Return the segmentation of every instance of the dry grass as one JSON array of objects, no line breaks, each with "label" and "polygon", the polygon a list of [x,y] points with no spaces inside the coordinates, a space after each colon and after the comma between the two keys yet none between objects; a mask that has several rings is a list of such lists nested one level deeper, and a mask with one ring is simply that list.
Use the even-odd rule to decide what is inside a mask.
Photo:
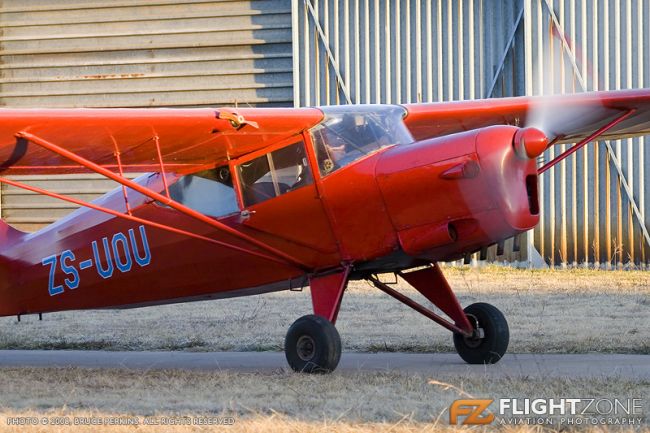
[{"label": "dry grass", "polygon": [[[556,270],[523,270],[494,266],[482,268],[444,268],[463,305],[479,301],[490,302],[503,310],[511,326],[510,352],[563,352],[574,353],[595,352],[650,353],[650,272],[638,271]],[[311,311],[309,290],[301,292],[284,292],[251,297],[155,307],[131,310],[71,312],[47,314],[40,323],[35,316],[27,316],[18,324],[14,318],[0,318],[0,348],[19,348],[139,350],[281,350],[285,332],[294,320]],[[347,350],[369,351],[453,351],[451,338],[448,332],[364,282],[353,282],[344,297],[337,325]],[[399,288],[411,296],[421,299],[416,292],[400,283]]]},{"label": "dry grass", "polygon": [[[469,394],[478,398],[526,397],[530,398],[599,397],[644,398],[644,413],[649,413],[650,381],[636,381],[625,379],[547,379],[542,377],[504,378],[497,381],[482,377],[463,377],[444,375],[434,377],[394,372],[371,372],[338,373],[322,376],[310,376],[280,371],[272,373],[249,373],[165,370],[138,371],[119,369],[100,370],[71,368],[59,369],[4,368],[0,370],[0,414],[26,414],[34,412],[74,416],[84,413],[107,413],[138,416],[233,416],[236,420],[236,431],[255,431],[257,425],[271,427],[276,421],[287,430],[309,425],[320,427],[341,425],[345,430],[360,423],[364,429],[363,423],[378,423],[386,431],[391,424],[404,423],[404,428],[414,428],[422,423],[447,424],[447,409],[452,402]],[[432,378],[440,384],[430,384]],[[5,424],[0,421],[0,433]]]}]

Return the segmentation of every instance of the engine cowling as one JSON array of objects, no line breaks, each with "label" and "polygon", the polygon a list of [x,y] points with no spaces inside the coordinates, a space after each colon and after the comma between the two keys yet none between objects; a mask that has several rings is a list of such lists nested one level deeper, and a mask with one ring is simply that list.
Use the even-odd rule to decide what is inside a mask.
[{"label": "engine cowling", "polygon": [[407,254],[440,260],[501,240],[532,228],[539,222],[536,157],[545,147],[546,141],[541,131],[510,126],[493,126],[418,142],[393,148],[383,153],[376,167],[376,177],[392,222],[398,234],[401,247]]}]

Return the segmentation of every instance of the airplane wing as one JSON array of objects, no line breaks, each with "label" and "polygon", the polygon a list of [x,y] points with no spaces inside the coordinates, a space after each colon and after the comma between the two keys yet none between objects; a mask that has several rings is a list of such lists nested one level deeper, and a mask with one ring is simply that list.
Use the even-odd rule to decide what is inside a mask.
[{"label": "airplane wing", "polygon": [[318,109],[249,108],[237,109],[207,109],[0,109],[0,174],[4,176],[14,174],[59,174],[88,172],[88,170],[36,144],[16,137],[17,133],[28,133],[54,144],[104,167],[113,170],[117,168],[116,152],[119,151],[124,172],[159,171],[158,152],[155,141],[158,140],[166,170],[182,172],[222,161],[253,151],[289,137],[320,122],[324,114]]},{"label": "airplane wing", "polygon": [[404,105],[408,112],[405,122],[416,140],[420,140],[488,126],[506,124],[524,127],[529,126],[536,127],[545,132],[551,142],[557,144],[578,142],[632,110],[626,118],[606,131],[598,139],[615,139],[650,134],[650,89],[593,92],[566,95],[534,97],[519,97],[466,101]]},{"label": "airplane wing", "polygon": [[[246,109],[207,109],[0,109],[0,171],[1,175],[20,174],[58,174],[87,172],[84,168],[33,143],[17,139],[16,134],[25,132],[39,137],[109,169],[116,169],[116,151],[120,153],[124,172],[158,171],[159,167],[155,140],[157,136],[166,169],[180,172],[187,171],[248,153],[291,136],[320,122],[323,116],[320,110],[313,108],[291,109]],[[600,138],[609,139],[650,134],[650,89],[585,93],[548,97],[522,97],[468,101],[404,105],[408,112],[405,122],[417,140],[498,124],[539,127],[556,143],[569,143],[578,141],[630,110],[635,110],[627,118],[604,133]],[[244,123],[234,126],[231,120],[243,115]]]}]

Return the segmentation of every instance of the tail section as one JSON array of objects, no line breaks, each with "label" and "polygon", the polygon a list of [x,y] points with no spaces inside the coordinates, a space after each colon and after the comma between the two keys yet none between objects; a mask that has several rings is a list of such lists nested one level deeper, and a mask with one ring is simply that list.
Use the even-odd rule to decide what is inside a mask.
[{"label": "tail section", "polygon": [[7,224],[4,220],[0,219],[0,252],[8,246],[17,243],[27,235],[27,233],[16,229]]},{"label": "tail section", "polygon": [[27,236],[27,233],[18,230],[7,224],[4,220],[0,219],[0,316],[4,316],[16,314],[21,311],[15,305],[15,300],[8,289],[13,286],[18,270],[22,265],[16,261],[9,258],[6,254],[10,248],[18,243]]}]

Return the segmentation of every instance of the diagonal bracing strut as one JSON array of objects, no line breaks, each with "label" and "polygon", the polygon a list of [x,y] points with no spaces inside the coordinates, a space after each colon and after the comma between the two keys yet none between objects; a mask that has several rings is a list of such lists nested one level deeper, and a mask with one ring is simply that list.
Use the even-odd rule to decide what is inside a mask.
[{"label": "diagonal bracing strut", "polygon": [[102,206],[50,191],[6,178],[0,176],[0,183],[4,183],[12,186],[30,191],[50,197],[58,199],[112,215],[120,218],[139,223],[170,232],[183,235],[216,244],[221,246],[269,260],[274,261],[278,263],[285,264],[283,260],[276,257],[244,248],[181,229],[158,223],[142,218],[127,214]]},{"label": "diagonal bracing strut", "polygon": [[629,109],[613,120],[600,128],[596,131],[587,137],[553,159],[537,170],[540,175],[575,152],[589,143],[593,141],[618,124],[626,119],[636,111],[636,109]]},{"label": "diagonal bracing strut", "polygon": [[[285,263],[303,270],[308,270],[309,266],[288,254],[258,240],[190,208],[170,198],[153,191],[129,179],[124,178],[101,166],[85,158],[33,134],[23,131],[16,133],[16,138],[22,138],[53,152],[61,156],[79,164],[95,172],[136,191],[154,200],[162,203],[186,215],[209,225],[219,230],[255,246],[279,258]],[[246,252],[255,253],[251,250],[245,249]],[[160,174],[165,177],[165,172]]]},{"label": "diagonal bracing strut", "polygon": [[[455,333],[467,336],[473,335],[474,330],[446,281],[442,280],[442,274],[436,263],[434,267],[414,272],[411,274],[424,273],[426,277],[433,273],[434,278],[428,282],[433,283],[442,283],[442,285],[434,288],[429,285],[429,288],[415,285],[414,288],[416,289],[447,314],[454,319],[454,323],[450,321],[428,308],[422,305],[392,288],[387,284],[381,281],[373,274],[366,278],[376,287],[416,311],[447,329]],[[439,295],[437,299],[430,297],[431,293],[426,293],[431,289]],[[397,274],[406,280],[409,277],[399,272]],[[445,308],[445,304],[453,306],[450,308]]]}]

